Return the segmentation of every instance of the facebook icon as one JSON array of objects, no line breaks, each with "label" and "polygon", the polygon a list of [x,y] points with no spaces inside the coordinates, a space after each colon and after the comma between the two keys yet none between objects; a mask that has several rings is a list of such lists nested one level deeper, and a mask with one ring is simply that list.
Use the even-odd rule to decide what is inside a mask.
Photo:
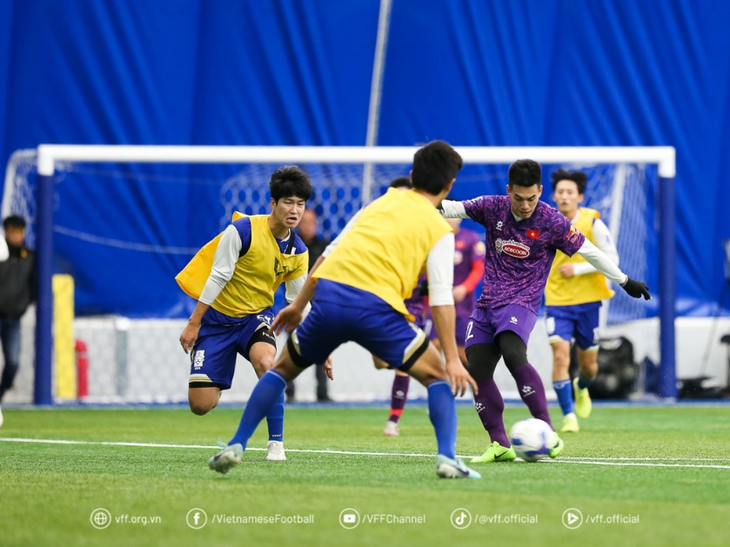
[{"label": "facebook icon", "polygon": [[186,521],[189,527],[196,529],[200,529],[204,527],[207,523],[207,515],[203,509],[197,508],[193,508],[187,513],[186,517]]}]

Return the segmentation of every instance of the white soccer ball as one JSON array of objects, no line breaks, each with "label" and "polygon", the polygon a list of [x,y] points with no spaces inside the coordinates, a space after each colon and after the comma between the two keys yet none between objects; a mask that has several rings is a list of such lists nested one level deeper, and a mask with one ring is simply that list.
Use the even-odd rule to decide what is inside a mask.
[{"label": "white soccer ball", "polygon": [[517,422],[512,427],[509,434],[511,443],[517,455],[524,460],[530,462],[535,462],[543,458],[548,457],[550,449],[555,445],[555,433],[547,423],[538,419],[531,418]]}]

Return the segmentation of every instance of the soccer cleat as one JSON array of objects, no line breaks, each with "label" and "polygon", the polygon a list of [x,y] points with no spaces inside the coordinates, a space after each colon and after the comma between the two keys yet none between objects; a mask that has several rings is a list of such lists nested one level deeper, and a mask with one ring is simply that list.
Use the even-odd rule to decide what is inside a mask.
[{"label": "soccer cleat", "polygon": [[268,461],[285,461],[286,459],[283,442],[279,441],[268,441],[267,448],[267,455],[265,459]]},{"label": "soccer cleat", "polygon": [[573,379],[573,385],[575,396],[575,412],[579,418],[587,418],[590,416],[592,408],[592,403],[588,389],[589,388],[579,389],[578,384],[578,378]]},{"label": "soccer cleat", "polygon": [[550,449],[548,453],[549,457],[554,459],[561,454],[564,448],[564,443],[561,438],[556,434],[558,433],[553,433],[554,439],[554,444]]},{"label": "soccer cleat", "polygon": [[1,407],[0,408],[0,427],[2,427],[4,420]]},{"label": "soccer cleat", "polygon": [[461,459],[453,459],[442,455],[437,455],[436,470],[438,477],[443,478],[456,478],[481,479],[481,475],[477,472],[467,467]]},{"label": "soccer cleat", "polygon": [[399,437],[399,427],[398,423],[388,420],[384,429],[383,435],[387,437]]},{"label": "soccer cleat", "polygon": [[240,463],[243,453],[243,448],[240,442],[226,447],[220,452],[211,458],[208,463],[210,469],[225,475],[230,469],[231,469]]},{"label": "soccer cleat", "polygon": [[571,413],[563,417],[563,423],[560,432],[565,433],[571,432],[575,433],[579,432],[579,426],[578,421],[575,414]]},{"label": "soccer cleat", "polygon": [[482,456],[471,459],[471,463],[480,463],[501,462],[514,461],[517,456],[513,447],[505,447],[501,445],[496,441],[494,441]]}]

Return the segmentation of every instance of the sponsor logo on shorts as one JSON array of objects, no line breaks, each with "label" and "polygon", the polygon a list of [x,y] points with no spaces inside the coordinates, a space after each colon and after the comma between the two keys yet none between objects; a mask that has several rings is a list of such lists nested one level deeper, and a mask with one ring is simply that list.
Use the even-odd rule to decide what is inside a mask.
[{"label": "sponsor logo on shorts", "polygon": [[205,357],[205,350],[197,350],[194,355],[193,368],[196,370],[202,369],[204,361]]},{"label": "sponsor logo on shorts", "polygon": [[268,326],[271,326],[272,320],[270,316],[262,314],[258,315],[257,314],[257,319],[260,323],[264,323]]},{"label": "sponsor logo on shorts", "polygon": [[516,317],[512,316],[510,320],[511,325],[512,324],[516,324],[518,323],[518,319]]},{"label": "sponsor logo on shorts", "polygon": [[502,240],[501,238],[496,240],[495,245],[498,253],[503,253],[516,258],[523,259],[529,256],[530,252],[530,248],[527,246],[515,240]]}]

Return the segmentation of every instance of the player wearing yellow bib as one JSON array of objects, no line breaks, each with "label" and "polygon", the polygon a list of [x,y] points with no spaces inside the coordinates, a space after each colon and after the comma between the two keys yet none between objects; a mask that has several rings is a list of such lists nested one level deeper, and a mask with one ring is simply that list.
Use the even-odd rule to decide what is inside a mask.
[{"label": "player wearing yellow bib", "polygon": [[[461,156],[445,142],[435,141],[420,149],[415,155],[411,175],[413,190],[392,189],[359,212],[356,219],[347,225],[335,250],[327,249],[314,267],[297,299],[277,316],[272,329],[295,329],[275,367],[261,378],[250,398],[238,430],[226,448],[210,460],[209,465],[218,472],[225,472],[238,463],[250,437],[284,391],[287,381],[295,378],[310,364],[323,361],[341,344],[352,340],[392,367],[408,373],[428,388],[429,413],[438,442],[437,476],[453,478],[480,478],[479,474],[465,466],[455,455],[457,417],[452,389],[459,394],[465,393],[467,383],[477,387],[459,359],[455,339],[455,317],[453,291],[454,233],[436,208],[449,192],[462,165]],[[433,318],[446,359],[446,366],[424,332],[414,325],[404,302],[412,293],[425,269],[428,273],[429,295]],[[303,310],[311,300],[312,309],[302,323]]]},{"label": "player wearing yellow bib", "polygon": [[[591,411],[591,403],[588,387],[596,377],[598,369],[597,359],[599,315],[602,300],[611,298],[615,293],[607,286],[606,278],[577,253],[570,257],[558,251],[549,274],[545,295],[548,333],[554,356],[553,384],[564,417],[561,432],[579,432],[577,416],[587,418]],[[578,206],[583,201],[587,178],[585,173],[579,171],[569,172],[562,169],[552,174],[553,197],[560,212],[569,219],[574,227],[618,265],[618,254],[607,227],[600,219],[600,214],[596,210]],[[576,343],[580,370],[579,375],[571,384],[569,373],[571,342],[574,338]],[[573,405],[573,387],[576,400],[575,411]]]},{"label": "player wearing yellow bib", "polygon": [[[307,174],[298,167],[282,167],[272,174],[270,185],[272,211],[270,215],[248,216],[234,212],[232,223],[217,237],[202,248],[175,279],[184,292],[199,301],[180,338],[183,349],[191,354],[191,371],[189,381],[189,404],[193,414],[204,415],[217,405],[222,391],[231,387],[238,353],[250,361],[259,378],[274,365],[276,353],[276,339],[268,332],[274,317],[271,308],[276,290],[283,281],[286,285],[286,297],[291,303],[304,285],[308,267],[307,248],[294,231],[301,219],[307,201],[311,196],[311,186]],[[266,416],[269,429],[268,460],[286,460],[283,443],[284,395]]]}]

